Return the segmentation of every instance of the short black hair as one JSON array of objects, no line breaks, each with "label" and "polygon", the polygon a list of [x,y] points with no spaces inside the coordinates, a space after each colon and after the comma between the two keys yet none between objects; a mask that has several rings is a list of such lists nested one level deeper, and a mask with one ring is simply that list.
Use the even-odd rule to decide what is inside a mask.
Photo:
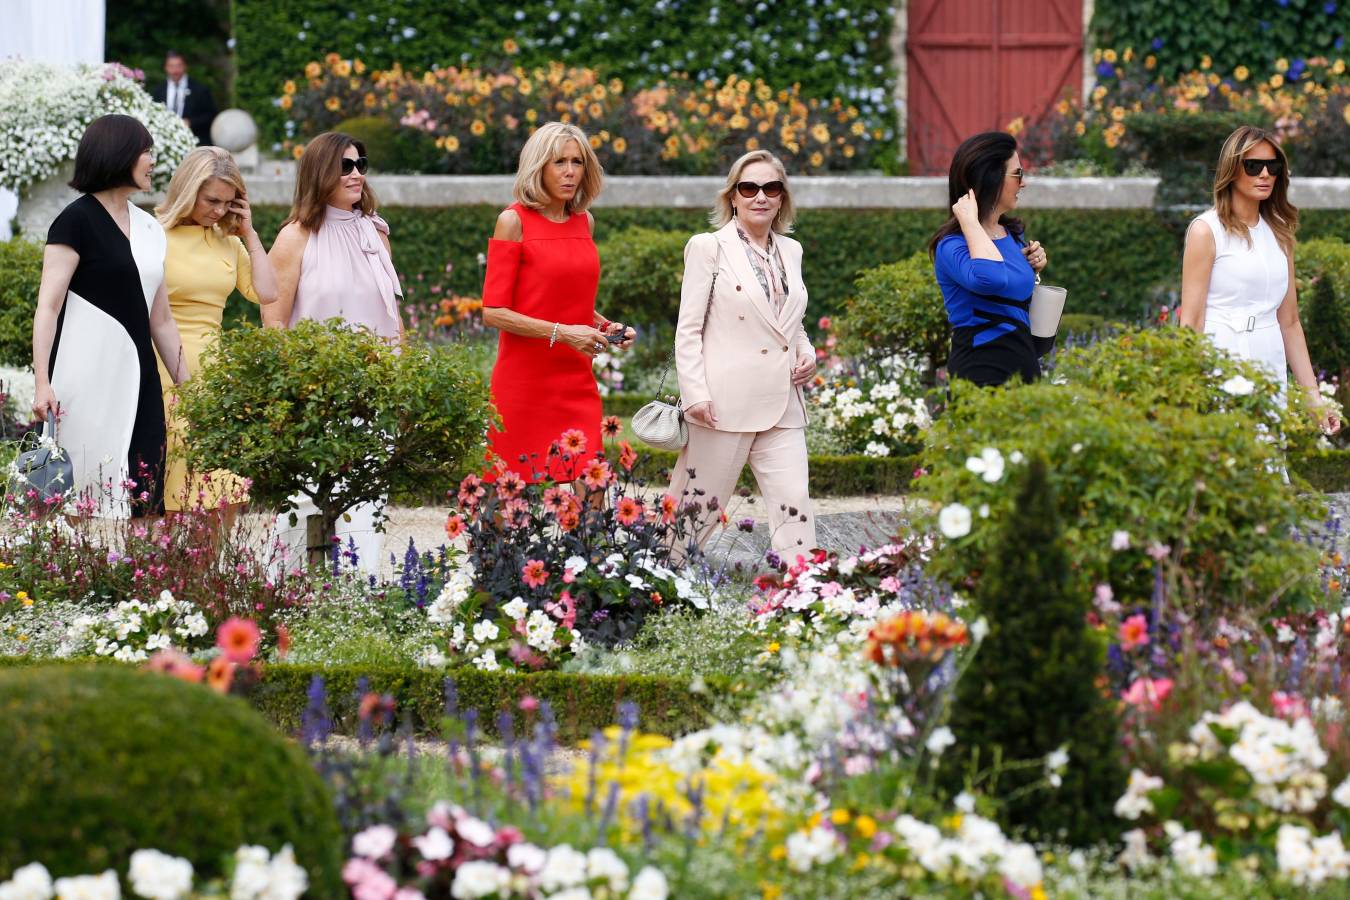
[{"label": "short black hair", "polygon": [[170,49],[166,51],[164,59],[165,58],[166,63],[170,59],[176,58],[187,62],[186,58],[183,53],[175,49]]},{"label": "short black hair", "polygon": [[136,187],[132,172],[140,156],[154,145],[153,138],[145,125],[133,117],[117,113],[96,118],[86,129],[79,143],[75,160],[74,174],[69,184],[71,188],[82,193],[92,193],[119,187]]}]

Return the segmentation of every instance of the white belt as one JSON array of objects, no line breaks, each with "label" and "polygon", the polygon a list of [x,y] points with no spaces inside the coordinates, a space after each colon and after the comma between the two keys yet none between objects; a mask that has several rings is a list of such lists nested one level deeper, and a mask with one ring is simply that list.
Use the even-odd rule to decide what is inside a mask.
[{"label": "white belt", "polygon": [[1255,315],[1247,315],[1237,312],[1231,312],[1220,310],[1206,310],[1205,326],[1212,324],[1222,325],[1235,332],[1251,332],[1279,325],[1276,309]]}]

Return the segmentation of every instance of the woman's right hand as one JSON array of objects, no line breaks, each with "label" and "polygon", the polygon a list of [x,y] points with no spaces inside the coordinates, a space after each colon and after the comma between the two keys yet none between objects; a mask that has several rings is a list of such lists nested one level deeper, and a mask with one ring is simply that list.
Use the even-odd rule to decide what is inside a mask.
[{"label": "woman's right hand", "polygon": [[36,387],[32,408],[35,420],[40,421],[46,421],[49,409],[52,414],[58,413],[58,403],[50,383]]},{"label": "woman's right hand", "polygon": [[582,325],[561,325],[558,329],[558,341],[575,350],[591,358],[608,347],[609,343],[604,333],[594,327]]},{"label": "woman's right hand", "polygon": [[717,421],[711,401],[704,401],[694,404],[684,410],[685,418],[697,424],[709,428],[716,428]]},{"label": "woman's right hand", "polygon": [[965,225],[979,225],[979,217],[978,202],[973,189],[952,205],[952,212],[958,223]]}]

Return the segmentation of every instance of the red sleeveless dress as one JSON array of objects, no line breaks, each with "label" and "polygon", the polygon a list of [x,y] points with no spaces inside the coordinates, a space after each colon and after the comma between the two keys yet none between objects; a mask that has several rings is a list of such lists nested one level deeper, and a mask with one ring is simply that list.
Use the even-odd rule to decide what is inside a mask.
[{"label": "red sleeveless dress", "polygon": [[[503,426],[489,431],[490,452],[530,483],[541,480],[572,481],[579,477],[585,465],[603,450],[600,431],[602,408],[590,358],[557,341],[550,349],[548,338],[528,338],[502,331],[490,386]],[[568,325],[593,325],[600,264],[585,212],[572,215],[567,222],[555,223],[536,211],[517,203],[509,207],[520,216],[523,234],[521,242],[489,239],[483,306],[506,308],[530,317]],[[550,447],[568,430],[579,430],[585,435],[585,448],[565,458],[549,454]]]}]

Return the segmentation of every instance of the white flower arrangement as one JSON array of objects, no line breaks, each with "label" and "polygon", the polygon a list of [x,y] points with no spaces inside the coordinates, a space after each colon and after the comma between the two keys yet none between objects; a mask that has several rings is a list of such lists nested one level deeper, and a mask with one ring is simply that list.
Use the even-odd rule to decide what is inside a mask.
[{"label": "white flower arrangement", "polygon": [[0,60],[0,186],[17,191],[54,176],[66,162],[74,159],[80,138],[91,121],[106,114],[126,114],[143,122],[154,139],[156,160],[151,178],[156,188],[164,188],[181,160],[197,145],[191,130],[163,104],[155,102],[127,68],[114,64],[73,67],[18,59]]},{"label": "white flower arrangement", "polygon": [[125,662],[143,662],[156,650],[174,648],[190,650],[193,639],[205,636],[209,629],[205,616],[190,601],[177,601],[167,589],[153,604],[134,599],[121,602],[102,617],[83,615],[73,622],[66,636],[65,645],[72,653],[92,646],[94,654]]},{"label": "white flower arrangement", "polygon": [[894,355],[872,362],[859,363],[852,375],[837,374],[811,396],[815,418],[850,451],[876,457],[887,457],[907,450],[932,423],[920,378],[924,368],[917,358],[905,355]]}]

